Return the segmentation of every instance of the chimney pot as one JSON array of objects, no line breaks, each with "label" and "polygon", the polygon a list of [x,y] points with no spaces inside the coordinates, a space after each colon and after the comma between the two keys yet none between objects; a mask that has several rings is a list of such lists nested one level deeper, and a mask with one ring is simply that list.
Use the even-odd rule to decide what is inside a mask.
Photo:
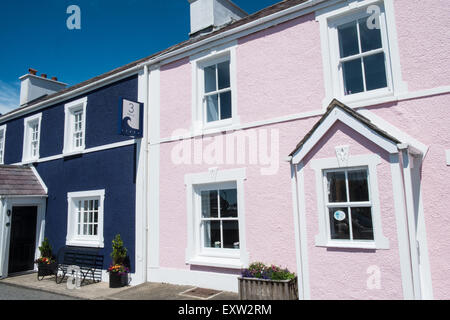
[{"label": "chimney pot", "polygon": [[36,69],[29,68],[28,70],[30,74],[35,75],[36,75],[37,71]]},{"label": "chimney pot", "polygon": [[59,80],[56,78],[58,77],[52,77],[51,79],[55,81]]},{"label": "chimney pot", "polygon": [[47,78],[47,74],[41,74],[42,79],[43,78]]}]

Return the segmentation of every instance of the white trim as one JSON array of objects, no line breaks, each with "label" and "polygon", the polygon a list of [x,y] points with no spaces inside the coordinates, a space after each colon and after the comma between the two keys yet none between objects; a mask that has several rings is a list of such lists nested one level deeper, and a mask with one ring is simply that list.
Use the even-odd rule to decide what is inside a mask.
[{"label": "white trim", "polygon": [[367,127],[366,125],[357,120],[339,107],[335,107],[332,111],[313,133],[300,149],[299,149],[294,153],[292,161],[294,164],[298,164],[311,150],[317,143],[328,131],[335,122],[339,120],[369,140],[373,142],[389,153],[396,153],[398,152],[396,144]]},{"label": "white trim", "polygon": [[5,124],[0,126],[0,132],[2,132],[3,138],[2,136],[2,141],[0,141],[2,146],[2,156],[0,160],[0,164],[4,164],[5,155],[6,145],[5,146],[6,140],[6,133],[7,125]]},{"label": "white trim", "polygon": [[[136,189],[135,224],[135,283],[142,283],[146,281],[147,260],[147,197],[147,174],[148,170],[147,153],[147,146],[148,136],[144,134],[142,138],[137,140],[136,144]],[[144,103],[143,125],[144,131],[146,134],[148,127],[148,91],[149,87],[148,76],[148,67],[146,66],[143,71],[138,74],[138,101],[143,101]]]},{"label": "white trim", "polygon": [[445,150],[446,161],[446,165],[449,166],[450,166],[450,150]]},{"label": "white trim", "polygon": [[[147,214],[148,218],[147,227],[148,231],[147,264],[147,268],[159,268],[160,264],[160,176],[160,144],[149,144],[148,151],[148,173],[147,182],[148,186],[147,190],[148,204]],[[148,125],[148,141],[159,141],[160,137],[160,75],[161,73],[159,67],[151,70],[149,77],[149,84]],[[147,275],[147,280],[149,279],[149,275]]]},{"label": "white trim", "polygon": [[418,250],[419,248],[417,240],[415,209],[414,203],[413,186],[411,157],[407,148],[402,150],[402,158],[401,158],[403,170],[403,175],[405,195],[406,211],[409,240],[410,255],[412,270],[412,274],[414,294],[414,298],[417,300],[421,299],[421,284],[419,264],[419,254]]},{"label": "white trim", "polygon": [[[3,210],[0,210],[1,215],[0,218],[0,236],[1,234],[0,243],[0,277],[4,277],[8,276],[9,249],[10,245],[10,233],[11,227],[6,227],[7,222],[11,224],[12,217],[5,214],[8,209],[12,211],[13,207],[26,206],[36,206],[37,208],[36,230],[35,249],[34,259],[37,259],[40,255],[39,249],[38,249],[44,238],[45,230],[46,197],[41,196],[39,197],[5,197],[1,199],[2,206]],[[37,270],[35,266],[34,270]]]},{"label": "white trim", "polygon": [[[245,221],[244,184],[246,177],[246,168],[238,168],[240,169],[220,170],[212,175],[211,172],[198,173],[194,174],[186,174],[185,178],[187,202],[187,217],[188,239],[186,251],[186,263],[188,264],[236,269],[240,269],[247,266],[249,255],[246,248],[246,241],[245,230],[246,226]],[[200,236],[198,228],[199,224],[198,213],[199,200],[198,191],[206,185],[214,188],[222,185],[229,186],[233,184],[237,190],[239,236],[240,248],[237,254],[235,252],[225,253],[226,250],[220,252],[210,253],[200,250]]]},{"label": "white trim", "polygon": [[[86,109],[88,100],[87,96],[65,104],[64,109],[65,113],[64,130],[64,145],[62,153],[65,155],[70,155],[84,150],[86,143],[86,124],[87,118]],[[74,111],[75,112],[81,109],[83,113],[82,120],[82,146],[78,147],[73,146],[73,124],[72,120]]]},{"label": "white trim", "polygon": [[[40,150],[40,139],[41,135],[42,127],[41,128],[42,113],[37,114],[24,118],[24,126],[23,139],[22,162],[25,163],[35,162],[39,158]],[[37,152],[36,156],[32,156],[31,153],[30,146],[31,142],[30,137],[31,131],[30,133],[31,128],[30,125],[37,123],[38,127],[38,137]]]},{"label": "white trim", "polygon": [[372,214],[374,241],[358,241],[354,240],[350,241],[331,240],[329,236],[329,232],[328,228],[324,185],[324,170],[340,168],[338,158],[329,158],[312,160],[310,166],[315,172],[316,191],[319,228],[319,233],[315,238],[315,245],[327,247],[350,248],[377,249],[389,249],[389,239],[384,236],[382,228],[381,215],[377,176],[377,166],[382,163],[380,156],[376,154],[361,155],[349,156],[347,166],[344,168],[360,167],[364,166],[368,168],[368,182],[370,191]]},{"label": "white trim", "polygon": [[239,275],[212,272],[198,271],[194,271],[186,269],[160,268],[156,269],[148,269],[148,281],[158,283],[167,283],[177,285],[184,285],[231,292],[238,292],[238,281],[237,279]]},{"label": "white trim", "polygon": [[299,300],[307,300],[311,299],[310,294],[309,271],[309,267],[308,252],[306,211],[304,185],[303,163],[298,164],[297,166],[291,163],[291,184],[293,197],[294,217],[294,228],[296,247],[297,273],[299,284]]},{"label": "white trim", "polygon": [[[66,245],[90,247],[103,248],[104,246],[104,239],[103,234],[104,230],[104,208],[105,188],[100,190],[95,190],[75,192],[71,192],[67,193],[67,200],[68,204],[67,211],[67,226]],[[78,198],[83,200],[88,198],[98,198],[99,202],[98,213],[98,232],[97,236],[87,237],[80,236],[76,236],[75,231],[76,222],[75,224],[76,217],[74,203]]]},{"label": "white trim", "polygon": [[[89,148],[82,151],[56,155],[38,159],[38,160],[34,161],[34,163],[40,163],[49,161],[53,161],[58,159],[62,159],[62,158],[80,154],[80,155],[85,154],[112,149],[131,145],[135,144],[137,141],[137,139],[131,139],[125,141],[114,143],[109,144],[101,146]],[[18,162],[20,163],[15,163],[11,165],[23,165],[28,163]]]},{"label": "white trim", "polygon": [[409,300],[414,299],[414,295],[412,279],[411,260],[409,250],[409,243],[407,227],[406,214],[402,176],[399,158],[399,154],[392,154],[390,157],[390,162],[392,181],[394,206],[395,214],[397,235],[399,251],[399,258],[401,273],[402,286],[404,299]]}]

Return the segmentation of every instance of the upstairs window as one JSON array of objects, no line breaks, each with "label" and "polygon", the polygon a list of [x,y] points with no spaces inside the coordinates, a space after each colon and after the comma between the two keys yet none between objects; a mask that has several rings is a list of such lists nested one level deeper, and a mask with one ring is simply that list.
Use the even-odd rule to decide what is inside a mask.
[{"label": "upstairs window", "polygon": [[6,129],[6,125],[2,125],[4,126],[0,126],[0,164],[4,164],[5,145]]},{"label": "upstairs window", "polygon": [[[381,30],[375,27],[372,29],[368,29],[368,16],[342,25],[337,27],[339,47],[339,58],[338,67],[341,71],[341,75],[343,82],[343,87],[344,95],[349,95],[388,87],[386,68],[386,59],[385,50],[382,43]],[[379,25],[379,17],[374,17],[378,22],[375,24]]]},{"label": "upstairs window", "polygon": [[239,118],[237,115],[236,78],[236,56],[235,48],[234,46],[218,51],[212,48],[208,53],[203,52],[190,58],[193,69],[193,77],[195,84],[192,89],[193,99],[193,130],[198,133],[202,133],[206,130],[228,127],[239,123]]},{"label": "upstairs window", "polygon": [[86,135],[85,131],[86,123],[86,114],[87,98],[84,98],[65,105],[65,128],[64,143],[64,147],[63,154],[76,153],[85,150],[85,141]]},{"label": "upstairs window", "polygon": [[40,135],[42,114],[41,113],[24,119],[24,134],[23,149],[23,153],[22,162],[32,161],[39,159]]},{"label": "upstairs window", "polygon": [[208,66],[203,69],[204,73],[204,94],[203,98],[204,106],[204,114],[206,123],[228,119],[232,118],[232,96],[230,78],[230,60],[225,61]]}]

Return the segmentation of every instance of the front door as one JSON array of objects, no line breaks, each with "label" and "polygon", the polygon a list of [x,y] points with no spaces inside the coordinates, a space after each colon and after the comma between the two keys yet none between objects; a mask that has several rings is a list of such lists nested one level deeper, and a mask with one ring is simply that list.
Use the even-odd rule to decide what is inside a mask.
[{"label": "front door", "polygon": [[37,206],[30,206],[28,207],[13,207],[12,213],[11,226],[10,241],[9,256],[8,273],[12,273],[30,270],[34,269],[34,263],[36,239]]}]

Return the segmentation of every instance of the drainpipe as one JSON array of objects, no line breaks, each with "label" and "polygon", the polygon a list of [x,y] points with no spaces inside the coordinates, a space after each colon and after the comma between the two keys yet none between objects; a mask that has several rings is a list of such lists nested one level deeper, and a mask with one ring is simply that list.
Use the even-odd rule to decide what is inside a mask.
[{"label": "drainpipe", "polygon": [[419,155],[417,151],[409,145],[405,143],[396,145],[401,152],[402,156],[403,180],[405,195],[407,224],[409,239],[409,244],[411,263],[414,297],[417,301],[421,299],[420,273],[419,266],[419,249],[416,232],[416,224],[417,226],[415,215],[413,191],[413,184],[411,170],[413,167],[413,162],[411,157]]}]

